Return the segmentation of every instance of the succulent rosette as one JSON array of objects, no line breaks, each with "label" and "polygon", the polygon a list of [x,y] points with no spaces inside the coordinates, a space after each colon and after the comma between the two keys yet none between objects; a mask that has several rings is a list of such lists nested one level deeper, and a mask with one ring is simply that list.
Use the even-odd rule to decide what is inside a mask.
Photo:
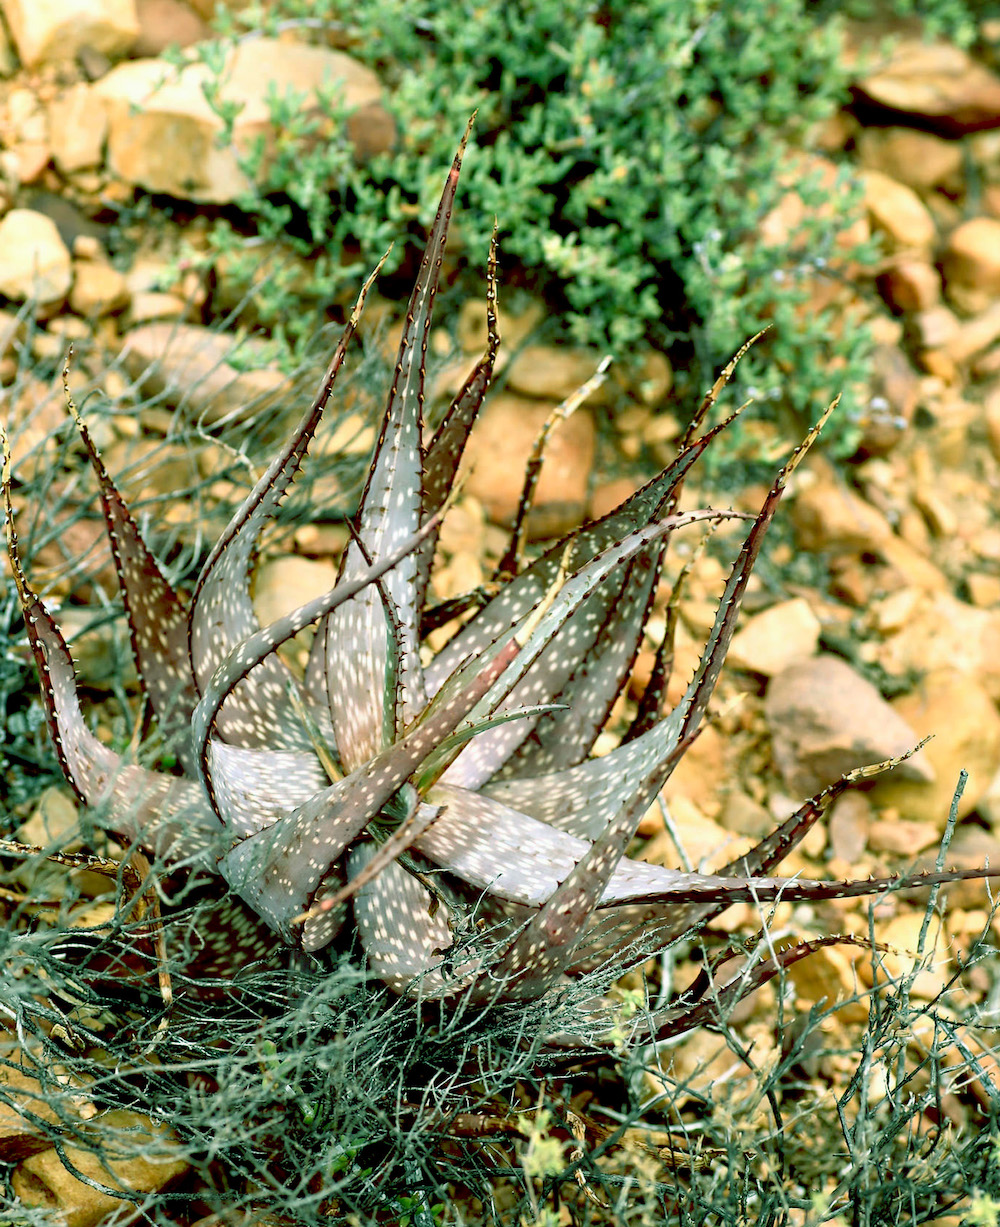
[{"label": "succulent rosette", "polygon": [[[856,773],[809,801],[770,836],[715,875],[681,872],[626,856],[640,821],[701,726],[731,639],[748,578],[779,499],[814,430],[774,479],[729,575],[700,663],[676,706],[664,713],[671,644],[667,634],[633,724],[612,752],[594,758],[594,744],[632,672],[672,534],[688,525],[741,517],[726,510],[677,511],[682,482],[719,430],[702,425],[733,366],[707,395],[673,463],[613,512],[580,528],[523,567],[511,549],[490,591],[435,654],[423,634],[435,615],[427,600],[437,534],[498,354],[495,241],[488,265],[488,347],[429,442],[424,437],[425,358],[434,302],[467,132],[451,168],[413,290],[378,442],[335,588],[264,628],[250,600],[252,563],[260,532],[289,490],[333,392],[374,274],[364,286],[315,400],[211,550],[188,603],[169,584],[76,414],[97,477],[141,682],[163,736],[176,748],[183,775],[148,769],[103,745],[84,721],[71,657],[59,628],[25,578],[14,531],[9,453],[4,472],[8,547],[60,765],[74,790],[118,836],[170,861],[218,872],[250,910],[235,908],[206,941],[235,966],[283,942],[314,952],[328,945],[351,914],[372,972],[397,992],[432,997],[463,993],[477,1000],[534,998],[640,941],[643,951],[657,950],[737,901],[812,900],[876,893],[898,882],[932,884],[987,871],[947,871],[905,879],[829,882],[773,877],[775,867]],[[660,1036],[739,996],[817,946],[846,938],[832,936],[781,951],[751,972],[659,1012],[648,1026]],[[306,668],[296,673],[278,650],[310,624],[316,627]],[[534,477],[529,473],[515,535],[520,540]]]}]

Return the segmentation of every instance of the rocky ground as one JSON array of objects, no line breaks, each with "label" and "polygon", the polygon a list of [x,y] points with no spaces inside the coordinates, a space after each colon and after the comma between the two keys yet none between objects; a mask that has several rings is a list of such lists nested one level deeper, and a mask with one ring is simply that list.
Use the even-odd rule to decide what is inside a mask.
[{"label": "rocky ground", "polygon": [[[809,164],[827,165],[846,154],[864,180],[866,216],[853,225],[883,239],[870,412],[857,458],[847,466],[813,454],[797,475],[780,513],[787,524],[751,592],[710,726],[692,748],[643,826],[647,858],[709,866],[723,863],[846,769],[901,753],[930,733],[934,739],[891,776],[845,794],[785,867],[811,876],[856,877],[934,860],[961,770],[968,772],[948,861],[957,865],[1000,864],[1000,295],[1000,76],[987,50],[1000,48],[1000,23],[985,23],[977,56],[905,33],[883,54],[872,28],[851,33],[858,66],[853,104],[817,135]],[[61,389],[23,374],[35,362],[50,362],[76,341],[75,386],[99,384],[124,412],[103,440],[110,468],[149,440],[170,460],[169,413],[180,399],[211,428],[281,392],[279,375],[243,370],[227,339],[197,322],[204,286],[177,264],[182,238],[198,240],[198,216],[185,231],[159,217],[138,238],[128,268],[110,262],[103,216],[139,189],[211,206],[233,200],[244,184],[235,161],[213,149],[214,119],[193,69],[153,95],[165,47],[206,37],[208,0],[99,0],[62,22],[59,5],[0,0],[10,40],[0,39],[0,368],[17,455],[42,449],[62,414]],[[502,320],[505,339],[516,353],[480,430],[472,474],[442,536],[438,596],[450,597],[482,582],[504,545],[503,525],[516,507],[523,464],[551,409],[591,374],[600,355],[530,344],[530,313]],[[367,150],[387,146],[396,135],[373,75],[338,52],[259,40],[245,46],[231,86],[242,102],[240,140],[264,124],[266,81],[318,82],[330,71],[346,74],[358,114],[354,139]],[[598,445],[593,414],[582,408],[556,431],[539,486],[534,534],[556,533],[613,505],[635,486],[630,478],[590,477]],[[668,457],[686,408],[671,401],[672,371],[663,356],[650,353],[613,424],[621,457]],[[267,618],[330,585],[343,530],[305,527],[262,567],[256,596]],[[983,885],[952,887],[925,944],[927,965],[910,987],[911,997],[930,1002],[950,979],[957,955],[993,920]],[[873,981],[870,957],[852,949],[824,951],[792,971],[799,1010],[823,998],[850,1002],[826,1024],[834,1047],[868,1018],[855,994]],[[754,1077],[707,1031],[675,1052],[668,1073],[699,1088],[727,1079],[730,1111],[757,1113]],[[684,683],[711,623],[726,571],[715,551],[696,561],[684,601],[676,673]],[[776,936],[869,931],[867,906],[854,901],[821,907],[778,905],[768,921]],[[893,897],[875,909],[889,973],[910,967],[924,917],[922,903]],[[481,307],[472,303],[437,337],[440,392],[451,386],[481,349]],[[967,1030],[961,1040],[982,1054],[978,1075],[942,1096],[942,1112],[968,1129],[996,1096],[988,1040]],[[52,789],[19,830],[26,842],[44,843],[76,818],[67,792]],[[769,988],[739,1018],[760,1063],[775,1046]],[[360,458],[371,447],[372,427],[359,408],[338,425],[338,437]],[[57,1178],[44,1153],[23,1160],[21,1191]],[[772,234],[792,223],[805,207],[792,188],[764,228]],[[870,301],[848,286],[816,282],[817,299],[836,295],[870,315]],[[724,922],[735,931],[755,925],[755,910],[740,904]],[[978,967],[961,991],[983,994],[995,975]],[[167,493],[172,470],[160,462],[147,481]],[[60,557],[39,562],[59,591]],[[738,507],[759,505],[761,490],[736,492]],[[636,664],[639,680],[652,668],[652,642]],[[152,395],[157,407],[137,417],[129,408]],[[831,1058],[820,1074],[836,1085],[839,1067]],[[211,473],[216,455],[207,441],[201,471]],[[37,327],[26,327],[28,301],[37,308]],[[64,541],[67,557],[89,541]]]}]

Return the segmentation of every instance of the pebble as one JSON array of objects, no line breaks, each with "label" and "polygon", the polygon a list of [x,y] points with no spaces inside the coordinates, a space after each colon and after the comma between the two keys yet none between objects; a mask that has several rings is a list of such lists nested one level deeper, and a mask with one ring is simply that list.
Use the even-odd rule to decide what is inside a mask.
[{"label": "pebble", "polygon": [[928,311],[939,303],[941,292],[941,277],[936,267],[926,259],[910,255],[900,255],[892,260],[876,280],[877,287],[885,302],[898,314],[910,314]]},{"label": "pebble", "polygon": [[987,217],[975,217],[961,224],[949,234],[943,257],[943,268],[948,297],[961,310],[968,313],[983,311],[994,305],[1000,289],[1000,220]]},{"label": "pebble", "polygon": [[[943,136],[954,137],[983,128],[996,127],[1000,120],[1000,78],[957,46],[942,40],[933,41],[915,37],[902,37],[894,40],[888,50],[876,57],[877,68],[860,72],[854,84],[855,93],[862,103],[868,103],[889,115],[920,120],[920,127],[930,128]],[[879,36],[872,30],[865,39],[866,27],[859,22],[852,31],[855,50],[862,62]],[[884,48],[884,40],[876,44]]]},{"label": "pebble", "polygon": [[133,49],[133,55],[140,57],[157,56],[171,47],[186,47],[210,36],[210,27],[184,0],[135,0],[139,34]]},{"label": "pebble", "polygon": [[110,314],[121,310],[129,305],[130,301],[126,279],[123,274],[106,261],[78,260],[74,266],[74,276],[70,299],[70,308],[80,316],[87,318]]},{"label": "pebble", "polygon": [[885,236],[892,248],[929,251],[936,237],[936,229],[933,218],[914,190],[879,171],[866,171],[862,176],[866,206],[875,228]]},{"label": "pebble", "polygon": [[727,658],[730,666],[769,676],[774,676],[793,664],[814,654],[818,645],[821,628],[820,622],[804,598],[795,598],[775,605],[751,617],[734,637]]},{"label": "pebble", "polygon": [[[771,680],[765,698],[765,715],[772,739],[772,753],[790,791],[797,796],[808,796],[835,782],[846,772],[912,751],[920,735],[885,701],[874,686],[840,658],[822,654],[786,669]],[[921,780],[933,779],[933,770],[923,750],[895,768],[896,774]]]},{"label": "pebble", "polygon": [[43,214],[32,210],[17,208],[7,213],[0,222],[0,293],[14,301],[36,300],[42,307],[52,307],[62,302],[68,294],[72,281],[72,266],[70,253],[54,222]]},{"label": "pebble", "polygon": [[185,404],[193,415],[203,416],[210,425],[230,416],[242,421],[250,413],[266,408],[278,399],[285,388],[285,379],[275,369],[238,370],[226,360],[234,353],[234,339],[201,326],[156,322],[131,329],[121,356],[129,376],[141,383],[143,394],[148,397],[162,395],[173,405]]},{"label": "pebble", "polygon": [[133,0],[0,0],[0,4],[22,65],[30,69],[45,63],[72,61],[83,48],[112,57],[124,55],[134,43],[139,33],[139,25]]},{"label": "pebble", "polygon": [[269,95],[293,88],[306,95],[305,106],[322,91],[336,88],[352,113],[346,128],[359,158],[389,150],[397,137],[394,122],[382,104],[382,86],[373,72],[346,54],[322,47],[266,38],[241,41],[227,59],[219,101],[239,108],[231,139],[221,150],[216,141],[224,127],[203,92],[212,75],[204,63],[192,63],[178,72],[168,61],[154,58],[122,63],[93,86],[108,113],[108,165],[121,179],[145,189],[199,202],[222,204],[234,201],[250,186],[237,151],[270,130]]},{"label": "pebble", "polygon": [[968,771],[968,780],[958,808],[960,818],[972,812],[990,785],[1000,761],[1000,714],[991,698],[973,676],[943,667],[926,675],[916,689],[892,701],[892,710],[919,735],[933,737],[921,753],[933,765],[934,779],[903,779],[900,773],[877,782],[871,793],[874,804],[893,807],[908,820],[931,825],[937,832],[944,829],[961,769]]},{"label": "pebble", "polygon": [[859,134],[856,143],[861,165],[890,176],[895,180],[914,189],[927,189],[946,184],[951,187],[959,183],[963,165],[963,149],[959,142],[907,127],[866,127]]},{"label": "pebble", "polygon": [[103,106],[90,85],[81,82],[69,87],[54,98],[48,105],[48,139],[56,166],[65,174],[101,165],[107,130],[107,116]]},{"label": "pebble", "polygon": [[[496,523],[511,524],[517,509],[526,463],[554,406],[502,391],[487,401],[463,458],[462,471],[467,475],[466,492],[479,500]],[[589,476],[593,462],[595,438],[593,418],[584,407],[556,426],[547,445],[529,523],[529,533],[533,538],[556,537],[581,522],[586,508]]]}]

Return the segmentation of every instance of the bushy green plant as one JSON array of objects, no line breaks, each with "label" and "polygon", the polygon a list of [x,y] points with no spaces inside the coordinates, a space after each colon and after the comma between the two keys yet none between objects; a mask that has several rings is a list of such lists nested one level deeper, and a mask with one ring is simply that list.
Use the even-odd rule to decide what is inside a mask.
[{"label": "bushy green plant", "polygon": [[[358,7],[338,0],[280,0],[227,17],[223,33],[294,28],[301,37],[331,38],[380,73],[400,129],[396,149],[359,167],[336,124],[303,108],[294,96],[271,100],[280,137],[260,186],[240,200],[244,222],[219,221],[211,240],[231,282],[259,275],[261,243],[246,247],[247,230],[266,247],[279,243],[310,262],[275,272],[256,305],[262,323],[281,332],[291,348],[315,328],[317,306],[371,265],[395,237],[389,272],[411,254],[398,240],[402,228],[420,243],[434,213],[432,185],[457,121],[478,106],[479,145],[462,188],[467,251],[483,250],[493,216],[499,216],[501,261],[526,287],[551,303],[550,338],[611,347],[619,356],[642,339],[667,352],[695,390],[758,328],[773,322],[771,337],[739,376],[744,393],[801,410],[840,389],[846,394],[838,428],[842,448],[850,445],[849,422],[861,407],[867,332],[837,307],[804,310],[817,276],[841,276],[845,259],[866,253],[838,251],[836,237],[859,203],[846,179],[834,193],[836,204],[781,242],[766,246],[759,241],[759,224],[788,188],[789,154],[845,95],[846,76],[838,65],[839,27],[832,20],[816,25],[802,0],[756,0],[739,6],[714,0],[586,3],[552,0],[470,8],[437,0],[381,0]],[[807,174],[794,184],[813,205],[832,194]],[[262,146],[247,159],[251,172],[262,166]]]},{"label": "bushy green plant", "polygon": [[977,8],[982,8],[973,0],[969,3],[964,0],[891,0],[888,4],[883,0],[831,0],[815,6],[822,17],[836,12],[853,19],[862,20],[890,21],[894,18],[919,20],[927,37],[944,37],[964,47],[974,42],[976,36]]}]

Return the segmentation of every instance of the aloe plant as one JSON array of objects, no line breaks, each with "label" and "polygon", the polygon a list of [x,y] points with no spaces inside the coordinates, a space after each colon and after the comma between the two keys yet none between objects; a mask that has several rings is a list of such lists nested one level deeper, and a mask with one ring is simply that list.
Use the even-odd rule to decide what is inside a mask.
[{"label": "aloe plant", "polygon": [[[856,773],[811,799],[754,849],[714,875],[678,871],[630,859],[625,852],[641,818],[698,732],[732,637],[747,580],[783,489],[819,427],[795,450],[770,487],[732,569],[698,668],[676,707],[663,713],[670,652],[669,633],[633,725],[613,752],[592,758],[593,745],[632,670],[671,535],[685,526],[740,517],[730,510],[677,511],[680,486],[721,427],[702,427],[733,367],[731,363],[702,403],[675,461],[612,513],[579,529],[525,566],[509,551],[492,592],[431,659],[422,633],[436,617],[427,597],[437,534],[498,353],[495,237],[488,264],[487,349],[429,443],[423,437],[426,347],[467,130],[450,171],[409,304],[394,377],[368,478],[334,589],[266,627],[257,624],[248,586],[258,535],[292,484],[332,393],[376,270],[362,289],[317,397],[212,549],[187,605],[168,582],[98,455],[85,423],[69,402],[98,480],[140,678],[163,735],[175,746],[184,775],[150,770],[102,745],[84,721],[71,657],[57,625],[29,584],[18,552],[11,498],[11,460],[5,440],[3,481],[8,549],[59,762],[74,791],[119,835],[164,859],[217,871],[250,910],[229,912],[231,930],[209,935],[218,954],[238,966],[285,942],[315,952],[331,943],[351,911],[371,970],[397,993],[489,1001],[540,997],[574,974],[621,953],[641,931],[644,950],[661,948],[737,901],[828,899],[987,874],[987,870],[948,871],[905,878],[834,882],[779,878],[772,871]],[[691,1026],[823,943],[852,940],[834,935],[794,946],[728,983],[701,988],[642,1023],[648,1038]],[[301,677],[283,659],[278,648],[313,623],[316,633]],[[534,478],[529,474],[514,542],[519,540]]]}]

